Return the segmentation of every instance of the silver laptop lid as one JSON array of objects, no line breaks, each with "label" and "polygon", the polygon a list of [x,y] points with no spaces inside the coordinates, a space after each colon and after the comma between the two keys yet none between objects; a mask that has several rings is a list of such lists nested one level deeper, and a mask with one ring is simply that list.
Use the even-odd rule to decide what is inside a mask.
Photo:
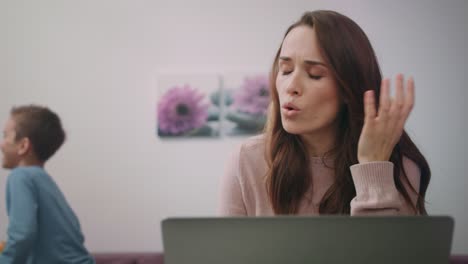
[{"label": "silver laptop lid", "polygon": [[453,218],[444,216],[386,217],[359,217],[337,216],[299,217],[283,216],[282,217],[206,218],[177,218],[167,219],[162,222],[162,228],[165,264],[241,264],[268,264],[321,263],[359,263],[363,264],[388,263],[414,263],[437,264],[448,263],[451,246],[454,223]]}]

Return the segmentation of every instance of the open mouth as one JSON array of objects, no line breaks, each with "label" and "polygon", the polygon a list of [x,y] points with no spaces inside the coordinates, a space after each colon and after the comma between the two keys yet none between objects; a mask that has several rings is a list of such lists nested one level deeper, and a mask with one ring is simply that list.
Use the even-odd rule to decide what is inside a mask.
[{"label": "open mouth", "polygon": [[291,103],[285,103],[283,106],[284,109],[288,111],[299,111],[300,109],[298,107]]},{"label": "open mouth", "polygon": [[287,103],[283,105],[283,114],[284,114],[289,117],[291,117],[298,114],[300,112],[300,108],[291,103]]}]

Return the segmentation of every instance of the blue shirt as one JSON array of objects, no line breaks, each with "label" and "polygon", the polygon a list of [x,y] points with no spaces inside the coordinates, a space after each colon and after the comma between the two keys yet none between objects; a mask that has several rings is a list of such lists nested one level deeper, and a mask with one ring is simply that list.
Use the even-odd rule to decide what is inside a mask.
[{"label": "blue shirt", "polygon": [[84,239],[78,219],[55,182],[43,168],[34,166],[28,167],[18,167],[12,170],[7,180],[6,195],[6,203],[9,220],[7,243],[0,257],[0,264],[21,263],[35,264],[76,263],[84,264],[95,263],[93,259],[84,246]]}]

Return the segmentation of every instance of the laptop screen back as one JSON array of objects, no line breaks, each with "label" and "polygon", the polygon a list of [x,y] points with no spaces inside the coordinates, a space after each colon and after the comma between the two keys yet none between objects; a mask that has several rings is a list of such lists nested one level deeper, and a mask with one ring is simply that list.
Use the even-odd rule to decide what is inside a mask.
[{"label": "laptop screen back", "polygon": [[337,263],[359,263],[363,264],[388,263],[418,263],[433,264],[448,263],[453,231],[453,219],[449,217],[360,217],[338,216],[298,217],[285,217],[237,218],[176,218],[163,220],[162,224],[165,264],[184,264],[189,263],[212,264],[249,264]]}]

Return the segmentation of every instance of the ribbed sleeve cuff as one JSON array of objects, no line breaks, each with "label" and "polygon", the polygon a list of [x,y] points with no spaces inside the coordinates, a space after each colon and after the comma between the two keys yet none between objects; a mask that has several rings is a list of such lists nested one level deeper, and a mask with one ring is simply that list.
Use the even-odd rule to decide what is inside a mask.
[{"label": "ribbed sleeve cuff", "polygon": [[361,164],[356,164],[351,166],[350,168],[353,180],[355,185],[357,197],[358,195],[364,193],[368,193],[371,189],[377,192],[387,190],[392,190],[396,189],[393,177],[393,172],[394,166],[392,162],[388,162],[384,161],[382,162],[372,162]]}]

